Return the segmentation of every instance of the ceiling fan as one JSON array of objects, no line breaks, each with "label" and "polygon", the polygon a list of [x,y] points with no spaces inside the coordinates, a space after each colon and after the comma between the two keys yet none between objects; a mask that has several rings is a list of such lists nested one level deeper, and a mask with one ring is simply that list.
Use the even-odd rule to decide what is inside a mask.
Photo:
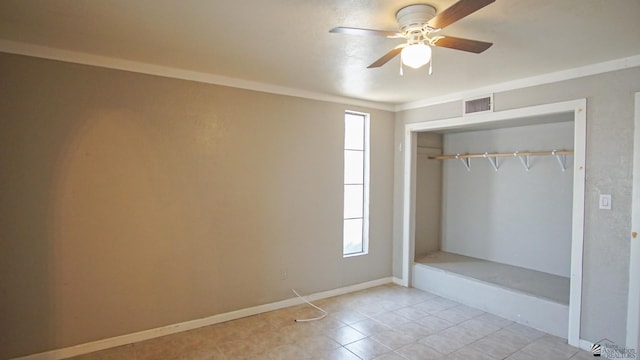
[{"label": "ceiling fan", "polygon": [[379,36],[390,38],[404,38],[407,42],[397,46],[367,67],[374,68],[382,66],[399,54],[401,54],[401,75],[403,64],[413,68],[417,68],[430,63],[429,74],[432,74],[431,46],[442,47],[474,53],[480,53],[488,49],[493,43],[434,34],[449,25],[477,11],[494,2],[496,0],[461,0],[438,14],[433,6],[426,4],[415,4],[404,7],[397,11],[396,18],[400,28],[400,32],[347,27],[337,27],[330,30],[331,33],[338,33],[352,35]]}]

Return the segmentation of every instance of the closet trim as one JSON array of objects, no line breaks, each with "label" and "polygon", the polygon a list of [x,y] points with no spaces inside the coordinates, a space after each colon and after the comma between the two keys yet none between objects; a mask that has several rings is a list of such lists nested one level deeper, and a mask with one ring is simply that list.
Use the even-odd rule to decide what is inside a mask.
[{"label": "closet trim", "polygon": [[572,227],[569,319],[567,339],[569,344],[577,347],[581,345],[580,330],[581,320],[582,274],[584,230],[585,173],[586,169],[585,157],[586,149],[586,121],[587,103],[586,99],[568,101],[541,105],[523,108],[486,113],[470,116],[406,124],[404,136],[403,192],[402,249],[402,277],[401,284],[405,286],[412,286],[412,269],[414,265],[415,239],[415,182],[417,143],[417,132],[462,128],[471,125],[488,124],[505,125],[514,120],[548,115],[574,113],[574,145]]}]

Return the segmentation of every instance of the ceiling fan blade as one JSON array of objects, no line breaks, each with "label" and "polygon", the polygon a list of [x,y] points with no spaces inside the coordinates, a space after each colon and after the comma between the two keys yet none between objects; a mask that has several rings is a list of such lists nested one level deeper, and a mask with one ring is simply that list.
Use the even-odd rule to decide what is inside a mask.
[{"label": "ceiling fan blade", "polygon": [[496,0],[461,0],[438,14],[428,22],[429,26],[435,29],[441,29],[461,19],[486,6],[494,2]]},{"label": "ceiling fan blade", "polygon": [[403,48],[407,46],[407,44],[402,44],[397,46],[388,52],[380,58],[366,68],[376,68],[381,66],[385,64],[396,56],[401,52]]},{"label": "ceiling fan blade", "polygon": [[359,28],[343,27],[337,27],[330,30],[331,33],[338,33],[350,35],[369,36],[379,36],[383,37],[392,38],[403,37],[402,35],[396,32],[390,31],[376,30]]},{"label": "ceiling fan blade", "polygon": [[465,51],[475,53],[481,53],[486,50],[493,45],[492,43],[474,40],[460,38],[447,36],[443,36],[434,42],[433,45],[440,47],[442,47]]}]

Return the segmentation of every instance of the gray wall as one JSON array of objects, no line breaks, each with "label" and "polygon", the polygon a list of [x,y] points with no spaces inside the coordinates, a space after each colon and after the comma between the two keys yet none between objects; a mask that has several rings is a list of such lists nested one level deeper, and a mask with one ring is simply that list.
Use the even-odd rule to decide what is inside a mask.
[{"label": "gray wall", "polygon": [[[494,94],[495,111],[498,111],[583,98],[587,98],[587,135],[584,256],[581,337],[586,340],[595,341],[605,338],[624,345],[629,274],[629,240],[631,207],[634,93],[640,91],[640,67],[628,69]],[[398,277],[402,277],[402,228],[403,156],[399,146],[403,143],[404,125],[408,123],[457,117],[461,116],[461,101],[454,102],[396,113],[394,203],[394,253],[393,274]],[[598,193],[612,193],[613,210],[609,211],[598,210]]]},{"label": "gray wall", "polygon": [[[443,227],[442,250],[540,271],[566,277],[570,277],[573,173],[571,169],[573,156],[567,156],[568,171],[563,172],[556,159],[551,156],[530,158],[531,169],[527,172],[518,158],[500,158],[499,169],[497,173],[486,159],[471,159],[471,172],[467,170],[458,160],[445,160],[443,166],[443,182],[444,186],[443,203]],[[573,149],[573,122],[525,126],[491,130],[463,132],[444,135],[444,154],[482,153],[486,152],[541,151],[557,149]]]},{"label": "gray wall", "polygon": [[[5,54],[0,56],[0,247],[0,359],[45,351],[204,317],[292,297],[290,287],[309,294],[390,276],[392,244],[393,114],[389,112],[59,62]],[[371,220],[369,255],[342,258],[343,112],[347,109],[371,113]],[[288,280],[279,279],[282,269],[288,270]]]},{"label": "gray wall", "polygon": [[424,132],[418,134],[417,141],[418,149],[416,163],[416,185],[415,214],[416,218],[415,231],[415,260],[419,258],[440,249],[442,202],[442,161],[429,159],[429,156],[442,154],[442,146],[443,136],[440,134]]}]

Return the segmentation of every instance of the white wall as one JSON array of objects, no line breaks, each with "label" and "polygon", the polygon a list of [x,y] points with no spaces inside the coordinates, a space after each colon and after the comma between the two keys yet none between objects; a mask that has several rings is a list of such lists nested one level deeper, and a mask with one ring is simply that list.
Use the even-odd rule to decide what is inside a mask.
[{"label": "white wall", "polygon": [[[531,169],[528,173],[517,158],[501,158],[497,173],[486,159],[471,159],[471,172],[467,170],[458,160],[445,160],[443,166],[443,227],[442,250],[522,267],[566,277],[570,275],[572,195],[572,171],[563,171],[553,156],[530,158]],[[447,134],[444,137],[444,154],[527,151],[541,151],[557,149],[573,149],[573,122],[559,123]],[[572,157],[567,156],[567,165],[571,169]]]}]

